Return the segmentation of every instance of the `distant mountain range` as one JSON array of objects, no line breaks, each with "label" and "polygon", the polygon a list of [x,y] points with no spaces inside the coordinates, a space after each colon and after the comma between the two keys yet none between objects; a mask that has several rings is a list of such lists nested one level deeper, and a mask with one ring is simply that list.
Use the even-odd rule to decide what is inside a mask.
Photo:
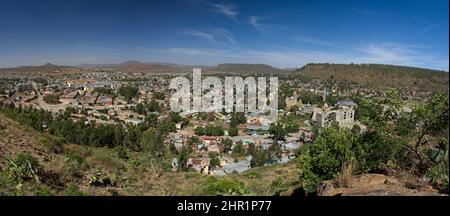
[{"label": "distant mountain range", "polygon": [[208,67],[206,66],[184,65],[171,63],[161,62],[145,62],[135,61],[129,60],[131,61],[126,61],[121,63],[113,64],[84,64],[78,65],[78,67],[87,68],[113,68],[118,67],[137,66],[149,66],[149,67],[158,65],[159,66],[166,66],[176,68],[181,68],[204,67]]},{"label": "distant mountain range", "polygon": [[308,64],[299,69],[280,69],[264,64],[238,64],[234,63],[218,64],[217,66],[185,65],[160,62],[150,62],[126,61],[126,62],[115,64],[87,64],[75,66],[70,66],[56,65],[49,63],[38,66],[22,66],[14,68],[8,68],[0,69],[0,75],[6,76],[10,74],[32,75],[36,73],[45,74],[50,74],[77,73],[86,71],[99,70],[128,72],[161,73],[189,72],[194,68],[202,68],[205,74],[252,75],[278,75],[289,76],[294,79],[300,76],[315,79],[321,79],[325,80],[332,79],[338,82],[351,82],[376,87],[402,87],[414,89],[429,90],[448,90],[449,82],[449,73],[447,72],[429,69],[391,65],[373,64]]}]

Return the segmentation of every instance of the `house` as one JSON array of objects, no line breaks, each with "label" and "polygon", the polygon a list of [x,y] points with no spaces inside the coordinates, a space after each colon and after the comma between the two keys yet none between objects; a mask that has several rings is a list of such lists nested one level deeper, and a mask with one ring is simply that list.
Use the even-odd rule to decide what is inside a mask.
[{"label": "house", "polygon": [[122,83],[118,82],[114,82],[116,83],[112,83],[111,86],[112,89],[118,89],[122,87]]},{"label": "house", "polygon": [[286,110],[290,110],[292,107],[300,105],[299,104],[299,103],[296,96],[290,96],[292,97],[287,97],[285,100],[286,106]]},{"label": "house", "polygon": [[105,105],[113,105],[113,101],[112,97],[103,95],[101,96],[99,96],[97,100],[97,104],[98,103]]},{"label": "house", "polygon": [[212,136],[202,136],[201,139],[202,143],[208,146],[217,144],[221,140],[220,137]]},{"label": "house", "polygon": [[261,139],[260,142],[260,146],[265,150],[269,149],[269,148],[272,144],[274,142],[273,139],[265,138],[263,139]]},{"label": "house", "polygon": [[183,136],[181,134],[177,133],[175,134],[173,134],[172,143],[178,151],[179,150],[182,148],[183,144]]},{"label": "house", "polygon": [[296,142],[287,142],[289,143],[282,144],[282,149],[285,151],[290,151],[290,152],[294,151],[300,147],[300,143]]},{"label": "house", "polygon": [[61,99],[73,99],[78,95],[78,91],[73,91],[68,93],[67,93],[60,96]]},{"label": "house", "polygon": [[91,106],[93,106],[94,105],[97,98],[97,95],[95,94],[86,93],[85,95],[81,96],[80,100],[83,104],[87,104]]},{"label": "house", "polygon": [[247,160],[242,160],[237,162],[233,162],[227,165],[222,168],[224,173],[228,175],[229,174],[236,172],[237,173],[241,173],[251,168],[251,162],[252,158],[253,157],[249,156],[245,159]]},{"label": "house", "polygon": [[267,134],[268,131],[270,127],[271,126],[267,125],[263,124],[265,125],[248,125],[246,128],[246,133],[250,135],[253,134]]},{"label": "house", "polygon": [[344,106],[340,106],[338,110],[322,110],[324,109],[315,110],[313,116],[312,120],[314,121],[316,126],[321,127],[325,127],[329,126],[332,122],[336,122],[341,126],[347,126],[345,127],[352,126],[354,123],[354,111],[353,107]]},{"label": "house", "polygon": [[209,159],[205,158],[189,158],[187,164],[187,166],[196,170],[197,172],[204,173],[208,174],[209,170]]},{"label": "house", "polygon": [[310,114],[314,112],[314,108],[316,108],[310,104],[305,104],[302,108],[301,106],[300,113],[304,115],[306,114]]},{"label": "house", "polygon": [[128,124],[134,125],[136,126],[140,124],[143,124],[144,122],[144,121],[140,119],[136,119],[132,118],[134,119],[127,119],[126,122]]},{"label": "house", "polygon": [[104,120],[109,120],[109,116],[103,113],[101,113],[97,111],[93,112],[92,111],[92,115],[96,118]]},{"label": "house", "polygon": [[213,152],[219,154],[220,154],[221,151],[222,153],[223,148],[222,146],[218,144],[216,144],[208,146],[208,152]]},{"label": "house", "polygon": [[340,107],[350,107],[352,108],[358,105],[352,100],[346,99],[345,100],[341,100],[337,102],[337,105]]},{"label": "house", "polygon": [[223,155],[224,156],[219,156],[220,163],[220,167],[223,167],[233,162],[233,158],[229,156]]},{"label": "house", "polygon": [[254,138],[252,136],[246,135],[248,136],[237,136],[231,137],[231,139],[233,142],[233,144],[236,144],[237,142],[241,142],[245,145],[247,145],[251,143],[255,143]]}]

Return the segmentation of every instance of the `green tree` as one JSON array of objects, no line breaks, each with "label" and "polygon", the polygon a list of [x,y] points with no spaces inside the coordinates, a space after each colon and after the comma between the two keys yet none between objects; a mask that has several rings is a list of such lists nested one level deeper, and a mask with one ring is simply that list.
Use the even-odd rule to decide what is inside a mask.
[{"label": "green tree", "polygon": [[231,136],[237,136],[239,131],[240,130],[236,127],[230,127],[228,130],[228,135]]},{"label": "green tree", "polygon": [[286,184],[281,177],[278,177],[276,180],[272,181],[271,185],[270,183],[270,188],[274,196],[279,196],[284,192],[288,190],[288,188]]},{"label": "green tree", "polygon": [[247,151],[247,155],[255,156],[255,154],[256,148],[254,143],[249,143],[248,146]]},{"label": "green tree", "polygon": [[170,112],[169,114],[170,120],[171,122],[178,123],[182,120],[182,118],[179,114],[174,112]]},{"label": "green tree", "polygon": [[251,161],[251,166],[254,167],[260,167],[264,166],[268,158],[268,152],[260,147],[256,148],[255,147],[255,151]]},{"label": "green tree", "polygon": [[298,160],[301,173],[300,177],[303,181],[303,186],[307,192],[314,192],[318,183],[322,180],[335,178],[341,169],[343,162],[353,162],[355,158],[353,144],[356,138],[354,134],[347,130],[337,130],[333,128],[325,128],[313,145],[309,145],[307,153],[299,156]]},{"label": "green tree", "polygon": [[164,155],[164,151],[163,138],[159,132],[159,131],[153,128],[149,128],[149,129],[143,132],[140,142],[140,146],[143,150],[147,152],[154,158],[159,158],[163,156]]},{"label": "green tree", "polygon": [[146,113],[146,110],[144,104],[140,103],[138,103],[135,108],[134,110],[136,110],[134,111],[142,115]]},{"label": "green tree", "polygon": [[215,168],[215,167],[219,167],[220,165],[220,161],[216,154],[217,153],[211,152],[208,154],[210,162],[210,167]]},{"label": "green tree", "polygon": [[151,114],[147,116],[146,120],[148,124],[149,127],[157,127],[158,123],[158,115],[153,113],[151,113]]},{"label": "green tree", "polygon": [[178,170],[181,171],[187,171],[188,167],[187,168],[187,163],[189,156],[189,151],[187,147],[183,146],[180,152],[180,154],[178,158]]},{"label": "green tree", "polygon": [[232,153],[238,155],[238,156],[242,156],[244,153],[244,147],[242,143],[243,142],[237,142],[234,146],[232,150]]},{"label": "green tree", "polygon": [[197,136],[201,136],[205,135],[205,131],[204,127],[200,126],[198,126],[194,128],[194,132]]},{"label": "green tree", "polygon": [[274,140],[285,140],[286,132],[286,130],[280,126],[279,125],[271,124],[271,125],[269,129],[269,134],[271,134],[272,135]]},{"label": "green tree", "polygon": [[236,127],[240,124],[242,124],[246,122],[246,120],[245,113],[241,112],[236,112],[232,114],[230,122],[230,127]]},{"label": "green tree", "polygon": [[295,123],[290,123],[292,124],[287,124],[285,127],[286,132],[289,133],[295,133],[299,131],[299,125]]},{"label": "green tree", "polygon": [[223,140],[222,139],[223,150],[224,152],[228,152],[232,150],[232,144],[233,144],[231,139],[227,138]]},{"label": "green tree", "polygon": [[41,176],[43,175],[43,169],[36,158],[31,155],[27,153],[19,153],[14,160],[11,159],[7,161],[7,171],[9,178],[19,182],[34,179],[38,184],[41,180]]},{"label": "green tree", "polygon": [[205,195],[214,195],[229,196],[246,195],[250,193],[249,191],[242,182],[239,182],[235,180],[229,179],[221,179],[211,176],[206,179],[204,190]]},{"label": "green tree", "polygon": [[280,145],[276,142],[273,142],[269,147],[268,151],[269,157],[270,158],[276,160],[281,159],[282,155],[282,149]]},{"label": "green tree", "polygon": [[121,86],[123,87],[119,88],[119,94],[124,97],[127,102],[132,101],[130,100],[138,95],[138,93],[139,89],[137,87],[129,86]]}]

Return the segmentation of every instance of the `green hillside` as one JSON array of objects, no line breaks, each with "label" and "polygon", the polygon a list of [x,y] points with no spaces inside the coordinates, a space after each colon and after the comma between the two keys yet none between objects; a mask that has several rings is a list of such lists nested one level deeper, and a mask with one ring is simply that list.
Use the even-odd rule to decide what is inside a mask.
[{"label": "green hillside", "polygon": [[298,75],[311,78],[328,79],[333,79],[337,81],[344,81],[355,82],[359,84],[363,84],[374,87],[391,87],[406,88],[416,90],[427,90],[432,91],[437,90],[441,90],[445,91],[449,85],[449,76],[448,72],[426,69],[401,66],[374,64],[308,64],[294,72],[294,76]]}]

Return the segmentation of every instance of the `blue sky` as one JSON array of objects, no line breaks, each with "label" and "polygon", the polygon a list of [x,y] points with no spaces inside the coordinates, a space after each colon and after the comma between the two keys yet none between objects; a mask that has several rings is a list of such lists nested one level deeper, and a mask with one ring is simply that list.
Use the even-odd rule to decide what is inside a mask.
[{"label": "blue sky", "polygon": [[437,69],[449,71],[449,0],[405,1],[398,0],[350,1],[302,1],[298,0],[286,1],[247,0],[243,1],[190,0],[170,1],[81,0],[75,1],[47,1],[0,0],[0,68],[21,65],[39,65],[47,62],[72,65],[99,63],[117,63],[129,60],[135,60],[149,62],[168,62],[182,64],[214,65],[218,63],[263,63],[283,68],[300,67],[307,63],[378,63],[413,66]]}]

